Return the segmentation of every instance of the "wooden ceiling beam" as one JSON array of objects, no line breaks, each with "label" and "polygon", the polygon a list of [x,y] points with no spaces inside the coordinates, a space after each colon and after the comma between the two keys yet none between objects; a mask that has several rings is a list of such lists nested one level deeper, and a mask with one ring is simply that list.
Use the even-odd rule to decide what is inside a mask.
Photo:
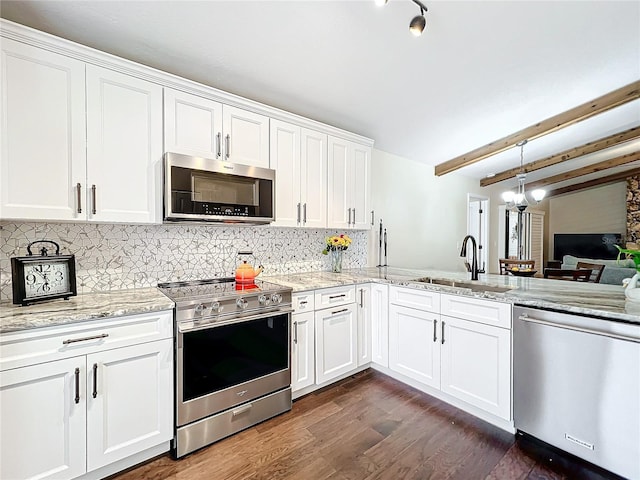
[{"label": "wooden ceiling beam", "polygon": [[640,160],[640,151],[636,151],[628,154],[623,155],[597,163],[549,177],[526,184],[524,188],[528,191],[575,178],[589,174],[599,172],[611,168]]},{"label": "wooden ceiling beam", "polygon": [[[524,165],[524,171],[527,173],[541,169],[583,156],[589,154],[597,152],[635,139],[640,138],[640,127],[633,127],[633,128],[593,141],[577,147],[572,148],[546,158],[534,161]],[[520,168],[516,167],[499,173],[492,177],[481,179],[480,186],[485,187],[514,177],[520,172]]]},{"label": "wooden ceiling beam", "polygon": [[455,171],[466,166],[471,165],[491,156],[513,147],[519,142],[525,140],[530,141],[561,129],[634,100],[640,97],[640,80],[639,80],[564,112],[554,116],[469,152],[435,166],[435,175],[440,176]]},{"label": "wooden ceiling beam", "polygon": [[622,180],[635,175],[640,175],[640,168],[625,171],[584,182],[552,190],[547,193],[546,198],[573,192],[611,183]]}]

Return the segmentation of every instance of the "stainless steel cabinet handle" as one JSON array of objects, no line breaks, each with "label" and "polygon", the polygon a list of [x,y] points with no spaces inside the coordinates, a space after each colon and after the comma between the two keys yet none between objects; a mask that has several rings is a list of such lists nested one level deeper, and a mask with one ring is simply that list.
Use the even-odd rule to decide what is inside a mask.
[{"label": "stainless steel cabinet handle", "polygon": [[354,208],[352,209],[353,213],[353,219],[352,224],[355,225],[356,223],[356,209]]},{"label": "stainless steel cabinet handle", "polygon": [[364,308],[364,289],[360,289],[360,307],[363,308]]},{"label": "stainless steel cabinet handle", "polygon": [[294,322],[294,343],[296,344],[298,343],[297,326],[297,322]]},{"label": "stainless steel cabinet handle", "polygon": [[445,342],[445,334],[444,336],[445,328],[445,323],[446,322],[442,321],[441,326],[441,344],[444,344]]},{"label": "stainless steel cabinet handle", "polygon": [[103,334],[75,339],[69,339],[62,341],[63,345],[79,342],[87,341],[105,338],[109,336],[109,334],[103,333]]},{"label": "stainless steel cabinet handle", "polygon": [[216,135],[216,158],[219,158],[221,155],[221,132],[218,132]]},{"label": "stainless steel cabinet handle", "polygon": [[553,327],[569,330],[590,334],[598,335],[630,342],[640,343],[640,338],[636,338],[602,331],[579,327],[552,322],[531,317],[525,315],[521,315],[517,318],[522,321]]},{"label": "stainless steel cabinet handle", "polygon": [[74,373],[75,377],[75,403],[78,404],[80,400],[80,369],[76,368]]},{"label": "stainless steel cabinet handle", "polygon": [[344,309],[343,309],[336,311],[331,312],[332,316],[333,315],[340,313],[346,312],[349,310],[346,308]]},{"label": "stainless steel cabinet handle", "polygon": [[92,191],[92,214],[95,215],[96,213],[96,185],[92,185],[91,189]]},{"label": "stainless steel cabinet handle", "polygon": [[374,210],[372,210],[371,213],[371,224],[373,227],[374,223]]},{"label": "stainless steel cabinet handle", "polygon": [[94,362],[93,367],[93,390],[92,394],[93,398],[97,398],[97,384],[98,376],[97,378],[98,372],[98,364]]},{"label": "stainless steel cabinet handle", "polygon": [[232,416],[234,417],[239,415],[250,410],[252,408],[252,404],[250,403],[248,404],[243,406],[239,408],[232,411]]},{"label": "stainless steel cabinet handle", "polygon": [[78,182],[76,186],[77,196],[77,213],[82,213],[82,209],[81,192],[81,184],[79,183]]},{"label": "stainless steel cabinet handle", "polygon": [[305,299],[304,301],[300,301],[299,304],[300,305],[306,305],[308,303]]},{"label": "stainless steel cabinet handle", "polygon": [[307,203],[305,202],[303,206],[303,223],[305,223],[306,225],[307,219]]},{"label": "stainless steel cabinet handle", "polygon": [[230,136],[228,133],[225,138],[225,155],[228,160],[230,157]]},{"label": "stainless steel cabinet handle", "polygon": [[299,202],[297,205],[297,223],[300,223],[301,219],[301,205]]},{"label": "stainless steel cabinet handle", "polygon": [[433,341],[434,343],[437,342],[437,320],[434,320],[433,323]]},{"label": "stainless steel cabinet handle", "polygon": [[348,225],[351,225],[351,208],[348,208]]},{"label": "stainless steel cabinet handle", "polygon": [[327,297],[330,299],[342,298],[346,297],[346,294],[341,294],[339,295],[334,295]]}]

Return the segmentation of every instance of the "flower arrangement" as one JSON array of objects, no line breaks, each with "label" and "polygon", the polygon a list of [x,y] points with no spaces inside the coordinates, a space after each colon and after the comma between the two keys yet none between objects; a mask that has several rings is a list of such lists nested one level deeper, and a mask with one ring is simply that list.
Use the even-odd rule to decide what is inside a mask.
[{"label": "flower arrangement", "polygon": [[634,249],[624,249],[617,245],[615,245],[619,252],[617,257],[617,261],[619,262],[622,254],[626,254],[628,258],[630,258],[634,261],[636,271],[640,274],[640,250]]},{"label": "flower arrangement", "polygon": [[337,235],[326,238],[326,245],[321,254],[327,255],[329,251],[334,251],[338,250],[343,251],[349,247],[352,242],[351,238],[344,234],[340,234],[342,235]]}]

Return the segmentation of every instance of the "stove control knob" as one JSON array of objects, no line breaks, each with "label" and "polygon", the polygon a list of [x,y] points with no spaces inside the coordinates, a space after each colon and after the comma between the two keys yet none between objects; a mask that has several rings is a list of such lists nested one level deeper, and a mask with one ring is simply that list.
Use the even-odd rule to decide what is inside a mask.
[{"label": "stove control knob", "polygon": [[248,301],[242,298],[238,298],[236,302],[237,307],[241,309],[246,309],[248,305]]},{"label": "stove control knob", "polygon": [[210,307],[213,314],[214,313],[218,313],[222,312],[223,308],[220,304],[220,303],[216,301],[217,302],[212,302]]},{"label": "stove control knob", "polygon": [[258,300],[260,305],[265,306],[271,305],[270,304],[271,302],[271,298],[266,295],[263,294],[259,296]]},{"label": "stove control knob", "polygon": [[203,316],[206,308],[204,305],[205,304],[200,304],[196,306],[194,310],[196,315]]},{"label": "stove control knob", "polygon": [[282,302],[282,295],[280,294],[272,294],[271,297],[271,301],[276,304],[278,304]]}]

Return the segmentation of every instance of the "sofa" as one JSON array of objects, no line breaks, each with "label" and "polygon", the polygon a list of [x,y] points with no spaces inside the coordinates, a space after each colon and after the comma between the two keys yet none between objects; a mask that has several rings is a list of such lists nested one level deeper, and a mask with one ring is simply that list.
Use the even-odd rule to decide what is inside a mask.
[{"label": "sofa", "polygon": [[629,259],[621,259],[618,261],[615,259],[609,260],[582,258],[569,255],[563,255],[561,268],[566,269],[577,269],[577,262],[582,262],[605,265],[600,282],[603,284],[612,284],[622,286],[622,280],[633,276],[636,272],[633,260]]}]

